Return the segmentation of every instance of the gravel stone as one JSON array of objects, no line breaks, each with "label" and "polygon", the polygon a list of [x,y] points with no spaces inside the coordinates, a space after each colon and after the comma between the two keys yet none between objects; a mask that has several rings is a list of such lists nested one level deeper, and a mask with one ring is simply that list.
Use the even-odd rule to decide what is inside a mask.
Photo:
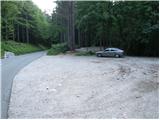
[{"label": "gravel stone", "polygon": [[136,57],[114,58],[100,58],[93,56],[88,56],[60,55],[56,56],[44,56],[37,60],[32,62],[20,71],[16,76],[13,83],[12,91],[9,109],[8,114],[10,118],[75,118],[101,118],[105,119],[110,118],[158,118],[159,112],[158,114],[159,98],[158,94],[159,88],[158,72],[159,64],[159,58]]}]

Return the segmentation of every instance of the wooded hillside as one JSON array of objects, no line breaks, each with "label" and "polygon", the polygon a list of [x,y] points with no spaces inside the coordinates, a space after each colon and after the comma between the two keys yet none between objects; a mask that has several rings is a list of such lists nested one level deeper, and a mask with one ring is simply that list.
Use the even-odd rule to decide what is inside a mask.
[{"label": "wooded hillside", "polygon": [[[56,36],[54,40],[61,42],[66,42],[70,45],[75,44],[72,49],[76,47],[87,47],[91,46],[110,47],[117,47],[123,49],[130,55],[139,55],[154,56],[158,56],[159,46],[159,18],[158,20],[159,14],[159,5],[158,1],[131,1],[133,2],[125,1],[114,2],[94,1],[79,1],[72,3],[75,7],[71,9],[70,6],[71,2],[65,1],[58,1],[56,10],[52,16],[53,21],[56,25],[58,34],[57,32]],[[68,31],[69,23],[73,21],[74,27],[75,37],[75,41],[72,41],[72,39],[69,39],[70,34]],[[75,19],[72,21],[69,19],[71,14]]]},{"label": "wooded hillside", "polygon": [[57,1],[57,8],[53,11],[52,16],[47,15],[47,14],[42,12],[32,1],[2,1],[1,4],[1,29],[2,35],[1,37],[3,41],[10,40],[27,43],[31,43],[36,45],[41,44],[49,47],[53,44],[62,43],[67,43],[68,47],[72,50],[76,48],[83,47],[97,46],[102,48],[111,47],[117,47],[125,50],[128,55],[153,56],[158,56],[159,54],[159,5],[158,1],[121,1],[114,2],[104,1]]},{"label": "wooded hillside", "polygon": [[11,40],[19,42],[29,43],[36,44],[43,44],[47,46],[51,45],[50,44],[49,39],[49,31],[50,25],[49,20],[46,14],[41,11],[36,5],[34,5],[32,1],[1,1],[1,23],[2,41]]}]

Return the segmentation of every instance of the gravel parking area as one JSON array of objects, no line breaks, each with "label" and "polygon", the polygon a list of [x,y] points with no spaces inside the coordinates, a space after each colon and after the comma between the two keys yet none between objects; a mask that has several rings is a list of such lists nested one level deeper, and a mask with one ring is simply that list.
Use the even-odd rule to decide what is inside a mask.
[{"label": "gravel parking area", "polygon": [[93,56],[89,56],[59,55],[56,56],[44,56],[35,61],[31,63],[20,71],[16,76],[14,80],[13,85],[10,104],[8,113],[10,118],[105,118],[158,118],[159,112],[159,95],[159,78],[158,80],[159,58],[136,57],[114,58],[100,58]]}]

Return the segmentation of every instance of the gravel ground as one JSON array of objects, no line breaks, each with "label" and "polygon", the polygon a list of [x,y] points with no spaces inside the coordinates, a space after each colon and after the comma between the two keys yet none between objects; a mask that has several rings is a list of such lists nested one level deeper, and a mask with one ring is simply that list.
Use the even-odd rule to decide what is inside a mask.
[{"label": "gravel ground", "polygon": [[98,58],[94,56],[88,57],[83,56],[63,55],[59,55],[57,56],[44,56],[35,61],[31,63],[19,72],[14,79],[12,91],[10,104],[8,113],[10,118],[158,118],[159,116],[158,108],[159,104],[159,82],[158,77],[159,59],[157,58],[134,57],[116,58]]}]

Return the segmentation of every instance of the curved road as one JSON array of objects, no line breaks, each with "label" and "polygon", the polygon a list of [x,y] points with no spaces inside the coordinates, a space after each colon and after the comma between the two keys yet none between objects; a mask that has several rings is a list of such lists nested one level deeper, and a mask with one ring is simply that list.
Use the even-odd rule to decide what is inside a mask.
[{"label": "curved road", "polygon": [[32,61],[39,58],[40,57],[46,54],[46,52],[42,51],[44,52],[37,52],[23,55],[11,57],[6,59],[2,59],[1,62],[1,68],[2,72],[1,73],[2,77],[1,78],[1,118],[3,118],[3,119],[8,117],[8,107],[10,99],[11,92],[12,86],[12,82],[14,78],[18,71],[24,67],[24,66],[28,64]]}]

